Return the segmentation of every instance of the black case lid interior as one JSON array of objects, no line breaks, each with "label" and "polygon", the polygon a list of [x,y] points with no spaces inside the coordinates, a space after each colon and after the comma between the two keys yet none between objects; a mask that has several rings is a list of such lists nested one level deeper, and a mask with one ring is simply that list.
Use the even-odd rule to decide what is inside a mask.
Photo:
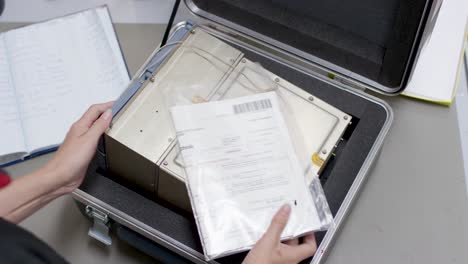
[{"label": "black case lid interior", "polygon": [[404,88],[422,30],[419,30],[424,23],[430,8],[431,0],[280,0],[188,0],[198,9],[269,37],[319,58],[364,77],[365,83],[378,83],[377,88],[383,90],[387,93],[398,93]]}]

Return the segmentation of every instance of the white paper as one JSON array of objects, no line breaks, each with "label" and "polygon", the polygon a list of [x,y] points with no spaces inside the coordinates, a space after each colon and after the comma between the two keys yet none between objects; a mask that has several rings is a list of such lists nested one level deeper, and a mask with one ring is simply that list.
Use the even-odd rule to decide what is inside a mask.
[{"label": "white paper", "polygon": [[442,2],[439,12],[432,31],[424,33],[430,35],[425,42],[419,54],[413,71],[403,94],[411,96],[438,102],[451,103],[454,96],[457,83],[457,78],[461,69],[463,52],[466,40],[468,21],[468,2],[465,0],[447,0]]},{"label": "white paper", "polygon": [[0,127],[1,131],[0,138],[0,155],[25,151],[25,147],[19,114],[17,104],[16,105],[15,93],[10,74],[9,62],[8,60],[7,51],[5,47],[3,35],[0,35]]},{"label": "white paper", "polygon": [[37,22],[42,21],[87,9],[106,4],[108,5],[114,22],[119,23],[140,23],[163,24],[167,24],[174,5],[175,0],[78,0],[7,0],[4,12],[0,18],[0,22]]},{"label": "white paper", "polygon": [[91,104],[113,100],[117,98],[127,85],[130,80],[114,34],[109,28],[113,28],[105,8],[92,10],[11,31],[5,34],[5,41],[8,52],[12,77],[16,90],[16,95],[23,125],[26,145],[28,151],[33,151],[46,146],[58,144],[62,142],[71,124],[79,118]]},{"label": "white paper", "polygon": [[304,175],[293,148],[286,124],[280,111],[276,94],[271,92],[246,97],[195,105],[173,107],[171,111],[186,172],[190,195],[206,256],[211,258],[248,249],[257,241],[267,228],[273,215],[283,204],[288,203],[292,206],[292,215],[282,236],[284,238],[300,235],[320,228],[320,222],[306,187]]}]

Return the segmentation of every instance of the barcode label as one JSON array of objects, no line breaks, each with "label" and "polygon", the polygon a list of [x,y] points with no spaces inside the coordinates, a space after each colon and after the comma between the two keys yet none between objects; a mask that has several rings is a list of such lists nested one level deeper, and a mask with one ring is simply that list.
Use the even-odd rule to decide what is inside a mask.
[{"label": "barcode label", "polygon": [[242,114],[242,113],[258,111],[263,110],[270,108],[272,108],[272,105],[270,99],[265,99],[261,100],[235,105],[233,105],[233,109],[235,114]]}]

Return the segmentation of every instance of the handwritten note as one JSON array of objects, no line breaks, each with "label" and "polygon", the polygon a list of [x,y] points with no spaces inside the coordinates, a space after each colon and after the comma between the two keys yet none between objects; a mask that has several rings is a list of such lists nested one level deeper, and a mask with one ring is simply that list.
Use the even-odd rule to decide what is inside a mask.
[{"label": "handwritten note", "polygon": [[[22,141],[24,142],[23,151],[30,152],[48,146],[60,144],[64,138],[71,124],[79,118],[91,104],[109,101],[116,99],[128,84],[129,78],[113,28],[109,14],[105,7],[90,10],[7,32],[1,35],[2,39],[0,66],[0,75],[6,75],[0,81],[11,83],[8,87],[2,83],[0,90],[0,102],[5,112],[8,106],[8,115],[1,114],[3,119],[9,118],[11,123],[20,124]],[[2,120],[3,125],[7,120]],[[10,146],[8,150],[14,147]]]},{"label": "handwritten note", "polygon": [[11,79],[8,58],[5,47],[4,39],[2,35],[0,35],[0,123],[2,132],[0,138],[0,155],[18,152],[25,152],[25,147],[22,129],[15,97],[15,91]]}]

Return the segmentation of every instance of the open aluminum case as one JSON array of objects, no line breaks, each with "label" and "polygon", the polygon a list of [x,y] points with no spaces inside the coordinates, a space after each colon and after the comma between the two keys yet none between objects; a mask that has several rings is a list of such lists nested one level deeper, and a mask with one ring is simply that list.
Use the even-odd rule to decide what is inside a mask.
[{"label": "open aluminum case", "polygon": [[[311,94],[352,116],[352,123],[346,129],[327,164],[321,171],[320,179],[336,224],[331,230],[316,235],[320,247],[310,263],[321,263],[331,247],[332,242],[361,186],[378,154],[392,121],[392,111],[385,102],[364,93],[362,89],[368,89],[389,95],[396,95],[403,90],[413,67],[414,61],[432,4],[430,0],[325,1],[273,0],[187,0],[178,4],[173,28],[166,43],[176,43],[200,29],[238,49],[251,61],[258,62],[267,70],[278,75],[293,85],[304,89],[304,96]],[[119,154],[121,150],[113,149],[109,143],[113,139],[106,136],[106,142],[101,143],[82,186],[72,194],[85,214],[94,219],[94,225],[88,233],[105,244],[110,244],[109,228],[115,229],[118,236],[139,249],[165,262],[189,262],[205,263],[193,216],[185,210],[173,206],[168,199],[158,199],[158,194],[165,193],[169,195],[184,191],[167,188],[162,179],[172,179],[161,175],[168,174],[166,158],[157,160],[157,167],[140,158],[131,161],[134,178],[119,177],[119,169],[111,171],[108,164],[110,156]],[[114,115],[118,115],[141,89],[152,82],[166,59],[178,49],[176,44],[154,52],[134,78],[128,88],[114,106]],[[214,263],[241,263],[245,253],[217,259]],[[148,170],[156,176],[150,179],[141,176],[147,174]],[[307,118],[301,118],[300,122],[307,122]],[[117,164],[126,162],[124,157]]]}]

